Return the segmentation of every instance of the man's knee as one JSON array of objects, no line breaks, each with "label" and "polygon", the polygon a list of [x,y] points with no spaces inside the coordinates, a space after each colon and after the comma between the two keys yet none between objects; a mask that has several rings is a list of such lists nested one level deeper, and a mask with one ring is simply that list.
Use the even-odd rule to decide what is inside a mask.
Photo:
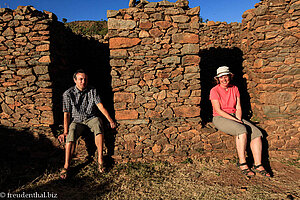
[{"label": "man's knee", "polygon": [[96,137],[98,134],[102,134],[104,133],[102,120],[100,118],[96,117],[96,118],[91,119],[87,124],[90,129],[94,134]]}]

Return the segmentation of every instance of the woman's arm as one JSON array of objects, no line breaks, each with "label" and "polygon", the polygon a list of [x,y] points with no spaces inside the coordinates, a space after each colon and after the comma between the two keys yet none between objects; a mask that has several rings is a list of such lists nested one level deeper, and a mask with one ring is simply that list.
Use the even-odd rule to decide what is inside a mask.
[{"label": "woman's arm", "polygon": [[236,110],[236,115],[237,119],[242,120],[242,113],[241,104],[240,97],[237,97]]},{"label": "woman's arm", "polygon": [[244,123],[239,119],[238,119],[227,113],[221,109],[220,104],[218,100],[211,100],[212,105],[215,111],[221,116],[225,118],[230,119],[236,121],[240,123]]}]

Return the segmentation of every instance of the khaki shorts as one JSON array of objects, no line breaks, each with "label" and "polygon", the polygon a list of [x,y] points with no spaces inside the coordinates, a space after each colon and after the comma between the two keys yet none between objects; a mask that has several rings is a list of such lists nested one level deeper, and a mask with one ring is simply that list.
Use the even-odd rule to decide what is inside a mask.
[{"label": "khaki shorts", "polygon": [[80,123],[76,122],[72,122],[69,126],[69,130],[68,134],[66,138],[66,143],[76,141],[85,129],[87,127],[89,128],[91,132],[93,132],[96,137],[99,134],[105,133],[103,131],[103,126],[102,121],[100,118],[96,117],[91,119],[90,119]]},{"label": "khaki shorts", "polygon": [[250,136],[251,140],[252,140],[258,137],[262,137],[263,136],[261,131],[260,131],[258,127],[255,126],[248,121],[243,119],[241,120],[245,123],[243,124],[239,123],[235,121],[219,116],[214,116],[213,119],[213,123],[216,127],[219,130],[227,134],[231,135],[236,136],[246,133]]}]

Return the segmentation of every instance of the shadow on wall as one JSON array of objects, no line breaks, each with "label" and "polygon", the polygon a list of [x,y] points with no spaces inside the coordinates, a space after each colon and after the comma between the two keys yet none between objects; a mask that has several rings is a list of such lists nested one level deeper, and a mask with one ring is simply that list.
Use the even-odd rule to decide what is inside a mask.
[{"label": "shadow on wall", "polygon": [[201,60],[200,64],[201,84],[201,101],[200,105],[201,109],[201,117],[204,126],[208,122],[212,122],[212,107],[211,103],[209,99],[209,95],[211,88],[215,86],[214,76],[216,75],[216,71],[218,67],[225,65],[229,67],[234,76],[232,83],[238,87],[241,95],[241,100],[243,112],[243,117],[247,119],[251,118],[251,112],[250,97],[247,91],[246,79],[243,78],[243,65],[242,67],[243,59],[243,53],[240,49],[235,47],[236,48],[211,48],[207,50],[201,50],[199,54]]},{"label": "shadow on wall", "polygon": [[46,172],[57,171],[62,165],[63,158],[64,154],[63,150],[59,148],[54,146],[51,141],[42,134],[41,133],[38,137],[34,137],[33,134],[28,131],[19,131],[0,127],[0,184],[1,192],[13,191],[18,188],[20,188],[24,185],[33,182],[38,178],[46,173]]},{"label": "shadow on wall", "polygon": [[[51,45],[50,49],[51,53],[51,60],[52,62],[50,67],[51,79],[53,83],[54,124],[54,128],[63,123],[62,100],[62,95],[65,90],[75,85],[73,78],[74,72],[79,69],[83,69],[88,73],[89,85],[96,87],[100,95],[102,102],[112,117],[114,116],[113,94],[111,84],[112,79],[110,74],[111,70],[111,67],[109,63],[110,56],[108,43],[101,43],[97,40],[93,38],[83,37],[82,35],[78,35],[72,32],[71,29],[65,27],[63,23],[59,22],[54,22],[51,27]],[[105,134],[105,144],[108,150],[108,155],[113,155],[114,145],[114,134]],[[109,124],[105,117],[99,112],[100,115],[106,127],[110,125]]]}]

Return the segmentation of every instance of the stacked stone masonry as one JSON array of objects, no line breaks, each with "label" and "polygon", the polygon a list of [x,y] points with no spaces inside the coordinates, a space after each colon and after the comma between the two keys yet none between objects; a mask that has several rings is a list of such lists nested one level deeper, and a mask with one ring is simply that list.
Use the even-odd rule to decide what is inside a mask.
[{"label": "stacked stone masonry", "polygon": [[255,8],[247,11],[243,14],[241,44],[241,48],[245,55],[244,62],[245,76],[247,79],[249,92],[251,96],[251,102],[255,117],[261,121],[262,128],[267,132],[270,150],[282,150],[295,149],[299,148],[300,128],[300,122],[299,118],[300,112],[299,108],[300,102],[299,96],[300,78],[300,31],[299,27],[300,21],[300,0],[271,0],[269,1],[263,1],[255,5]]},{"label": "stacked stone masonry", "polygon": [[[212,86],[213,77],[219,64],[228,64],[236,74],[237,82],[243,82],[246,96],[253,113],[252,119],[259,121],[259,125],[267,132],[270,156],[299,157],[299,48],[299,0],[263,0],[244,13],[242,23],[209,22],[199,23],[199,7],[189,8],[186,0],[178,0],[175,4],[167,1],[144,3],[125,9],[108,11],[108,41],[94,40],[72,35],[55,17],[52,13],[46,12],[42,13],[29,6],[19,7],[15,10],[0,9],[0,83],[1,125],[14,128],[47,127],[62,123],[61,119],[55,117],[55,113],[61,114],[60,100],[62,91],[72,85],[72,79],[64,78],[73,74],[75,63],[88,64],[94,67],[102,59],[99,55],[108,57],[111,68],[89,68],[89,72],[100,72],[104,77],[100,78],[92,73],[92,84],[100,88],[111,81],[111,85],[104,90],[113,92],[113,97],[103,100],[113,105],[112,113],[119,124],[113,146],[113,156],[117,161],[162,159],[171,161],[185,159],[189,156],[216,153],[235,155],[233,138],[214,129],[209,121],[211,117],[210,107],[207,93]],[[110,49],[109,55],[98,48],[106,48],[107,41]],[[82,47],[87,43],[93,47]],[[85,56],[80,61],[80,53]],[[110,71],[110,76],[103,72]],[[104,97],[111,95],[106,92]]]},{"label": "stacked stone masonry", "polygon": [[200,108],[201,94],[199,64],[200,60],[199,53],[199,7],[190,9],[181,4],[172,3],[164,1],[156,3],[152,2],[140,7],[135,7],[124,10],[114,11],[108,11],[109,42],[112,71],[112,85],[114,93],[115,116],[119,123],[118,134],[115,152],[119,152],[117,158],[137,159],[159,157],[167,157],[171,159],[178,157],[185,157],[192,151],[200,151],[203,147],[201,129]]},{"label": "stacked stone masonry", "polygon": [[12,10],[3,8],[0,9],[0,86],[1,95],[0,97],[1,111],[0,125],[11,127],[27,127],[46,126],[53,123],[52,106],[52,84],[49,73],[48,67],[51,62],[50,57],[50,34],[49,25],[52,20],[52,14],[40,12],[29,6],[24,7],[20,6],[16,10]]}]

